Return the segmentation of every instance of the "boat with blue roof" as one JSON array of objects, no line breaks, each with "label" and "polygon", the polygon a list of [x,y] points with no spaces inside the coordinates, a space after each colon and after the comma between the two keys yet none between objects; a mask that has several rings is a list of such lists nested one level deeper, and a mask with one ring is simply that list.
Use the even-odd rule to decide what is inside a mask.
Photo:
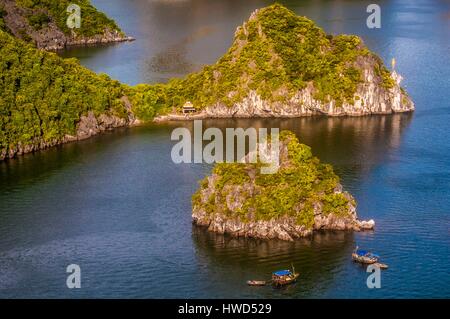
[{"label": "boat with blue roof", "polygon": [[272,284],[277,287],[279,287],[290,284],[296,282],[296,281],[299,276],[299,274],[295,272],[294,266],[293,268],[292,266],[292,270],[280,270],[272,273]]},{"label": "boat with blue roof", "polygon": [[379,256],[371,252],[365,250],[361,250],[356,247],[352,254],[352,259],[356,262],[358,262],[364,264],[373,264],[378,262],[379,258]]}]

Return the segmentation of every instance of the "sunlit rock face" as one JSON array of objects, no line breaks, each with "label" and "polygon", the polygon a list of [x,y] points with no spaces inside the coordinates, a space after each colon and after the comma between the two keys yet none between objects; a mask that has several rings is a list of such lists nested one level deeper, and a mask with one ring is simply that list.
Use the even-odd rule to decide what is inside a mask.
[{"label": "sunlit rock face", "polygon": [[401,88],[400,84],[403,78],[395,70],[390,74],[395,83],[392,88],[384,88],[381,84],[381,80],[375,73],[369,61],[364,71],[364,81],[358,85],[353,104],[345,102],[341,106],[337,106],[335,101],[323,102],[314,98],[315,87],[312,84],[300,91],[286,103],[276,102],[272,102],[262,99],[255,91],[251,91],[241,102],[234,104],[231,108],[222,103],[218,103],[207,108],[201,113],[208,117],[296,117],[320,114],[331,116],[359,116],[373,114],[387,114],[414,111],[414,104]]}]

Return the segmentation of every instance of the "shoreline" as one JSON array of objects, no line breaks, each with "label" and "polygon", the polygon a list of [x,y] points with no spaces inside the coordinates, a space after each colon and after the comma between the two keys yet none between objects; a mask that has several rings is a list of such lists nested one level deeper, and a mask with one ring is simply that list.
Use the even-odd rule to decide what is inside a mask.
[{"label": "shoreline", "polygon": [[212,233],[225,234],[238,238],[252,238],[264,240],[271,240],[275,239],[292,242],[296,239],[311,237],[317,232],[322,231],[349,231],[357,232],[374,231],[376,222],[372,219],[368,220],[361,220],[357,218],[341,218],[331,214],[326,217],[316,215],[314,224],[312,228],[308,228],[304,226],[296,224],[294,218],[282,217],[277,219],[263,220],[256,220],[244,222],[237,218],[228,217],[222,214],[216,214],[210,215],[199,209],[193,211],[192,218],[192,224],[198,227],[201,227]]},{"label": "shoreline", "polygon": [[396,114],[413,113],[414,109],[411,110],[394,111],[384,112],[360,113],[347,114],[349,113],[333,114],[328,114],[320,112],[309,113],[305,114],[285,115],[269,114],[264,116],[260,114],[256,115],[234,115],[230,116],[216,115],[210,115],[203,112],[191,115],[177,114],[171,113],[163,115],[156,116],[151,122],[158,123],[164,123],[172,121],[188,121],[208,119],[253,119],[251,118],[260,119],[282,119],[286,118],[287,119],[311,117],[325,117],[338,118],[353,117],[355,118],[367,116],[392,115]]},{"label": "shoreline", "polygon": [[61,145],[74,142],[82,141],[101,134],[108,131],[114,131],[115,129],[124,128],[136,127],[144,124],[145,123],[129,115],[129,118],[119,118],[115,116],[103,114],[96,118],[91,111],[88,114],[81,117],[77,130],[76,135],[67,134],[60,140],[55,140],[46,142],[44,141],[37,141],[33,144],[23,145],[19,144],[13,149],[9,149],[9,151],[5,149],[0,151],[0,162],[16,158],[16,157],[49,149]]},{"label": "shoreline", "polygon": [[58,43],[54,45],[45,46],[39,48],[48,51],[56,53],[66,51],[64,50],[69,50],[73,48],[86,47],[90,47],[90,46],[94,47],[102,45],[106,45],[110,44],[126,42],[132,42],[136,40],[135,38],[130,36],[125,35],[122,37],[115,37],[111,38],[102,36],[98,36],[83,38],[69,40],[63,43]]},{"label": "shoreline", "polygon": [[104,38],[100,39],[98,39],[88,38],[80,40],[67,42],[63,48],[58,49],[54,49],[44,48],[45,50],[52,51],[63,51],[67,49],[75,48],[80,47],[98,46],[103,44],[104,45],[116,43],[127,42],[132,42],[136,40],[137,39],[131,36],[125,36],[121,38],[109,39]]}]

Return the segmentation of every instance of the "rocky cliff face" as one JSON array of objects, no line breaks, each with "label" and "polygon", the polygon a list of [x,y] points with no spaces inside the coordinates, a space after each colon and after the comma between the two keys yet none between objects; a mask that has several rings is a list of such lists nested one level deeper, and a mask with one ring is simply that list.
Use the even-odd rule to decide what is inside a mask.
[{"label": "rocky cliff face", "polygon": [[[210,213],[201,205],[194,206],[192,214],[193,223],[197,225],[207,227],[208,231],[216,232],[222,234],[229,234],[233,236],[240,237],[267,239],[277,239],[291,241],[297,238],[306,237],[312,235],[313,231],[326,230],[350,230],[357,231],[370,230],[374,228],[375,224],[373,220],[367,221],[362,221],[358,220],[355,206],[349,203],[347,216],[338,216],[334,214],[324,214],[321,203],[317,203],[314,207],[314,223],[312,228],[304,225],[299,225],[295,217],[286,216],[265,220],[243,220],[238,217],[230,217],[230,215],[219,213]],[[207,189],[202,190],[202,203],[206,204],[211,195],[216,191],[213,180],[218,176],[211,176],[209,185]],[[238,202],[233,202],[228,198],[226,202],[226,207],[232,213],[237,212],[236,207],[242,207]],[[238,185],[234,190],[230,189],[233,192],[241,192]],[[341,191],[336,191],[336,194],[341,194]],[[347,192],[344,196],[350,196]]]},{"label": "rocky cliff face", "polygon": [[133,41],[134,38],[126,36],[115,30],[105,29],[103,34],[100,34],[88,37],[75,35],[77,34],[72,31],[68,36],[56,28],[50,27],[46,30],[42,30],[35,32],[30,32],[30,35],[37,47],[46,50],[60,50],[70,46],[84,45],[101,44],[117,42]]},{"label": "rocky cliff face", "polygon": [[395,84],[390,88],[383,87],[381,77],[376,75],[373,66],[373,61],[361,61],[365,66],[363,75],[364,79],[362,83],[358,84],[353,103],[344,102],[341,106],[337,106],[336,101],[324,102],[314,98],[315,89],[313,84],[311,83],[304,89],[300,91],[286,102],[272,102],[264,99],[253,90],[240,102],[236,103],[231,107],[219,102],[213,105],[209,106],[197,113],[186,117],[180,117],[175,114],[166,116],[165,115],[164,119],[206,118],[228,118],[235,117],[239,118],[256,117],[297,117],[314,115],[341,116],[360,116],[374,114],[388,114],[414,111],[414,104],[407,94],[403,90],[400,85],[403,78],[395,70],[390,74]]},{"label": "rocky cliff face", "polygon": [[[236,164],[245,166],[239,170],[235,165],[232,172],[222,169],[216,170],[202,182],[201,187],[193,198],[193,209],[192,213],[193,223],[197,225],[207,227],[209,231],[240,237],[249,237],[265,239],[278,239],[291,241],[300,237],[310,236],[314,231],[325,230],[352,230],[357,231],[373,229],[375,224],[373,220],[367,221],[360,221],[357,217],[355,200],[349,193],[344,191],[329,167],[318,164],[318,160],[308,155],[308,149],[303,146],[298,147],[298,143],[293,135],[289,135],[280,144],[280,171],[271,177],[273,183],[267,180],[261,181],[254,166],[250,164]],[[303,177],[303,181],[299,181],[296,177]],[[330,198],[336,199],[331,203]]]},{"label": "rocky cliff face", "polygon": [[358,85],[354,103],[344,102],[342,106],[337,106],[335,101],[323,102],[314,98],[315,87],[312,84],[300,91],[292,98],[285,102],[273,102],[262,99],[255,91],[251,91],[242,101],[229,107],[222,103],[218,103],[208,107],[193,116],[198,117],[211,118],[248,117],[297,117],[322,114],[329,116],[358,116],[374,114],[388,114],[404,112],[410,112],[414,110],[414,104],[411,100],[403,91],[400,86],[402,78],[396,71],[392,72],[391,76],[395,83],[394,87],[390,88],[385,88],[381,86],[379,77],[375,75],[373,69],[368,68],[364,70],[364,82]]}]

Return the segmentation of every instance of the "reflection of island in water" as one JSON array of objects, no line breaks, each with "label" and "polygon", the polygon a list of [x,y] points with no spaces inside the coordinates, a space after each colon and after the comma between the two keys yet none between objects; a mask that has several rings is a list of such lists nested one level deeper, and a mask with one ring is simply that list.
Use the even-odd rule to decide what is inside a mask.
[{"label": "reflection of island in water", "polygon": [[[203,227],[192,226],[193,240],[196,250],[196,256],[200,265],[206,265],[207,276],[224,298],[236,296],[236,290],[240,290],[240,294],[244,297],[312,297],[311,293],[322,295],[326,291],[336,272],[349,263],[349,257],[354,246],[353,234],[349,232],[324,232],[316,233],[312,239],[299,239],[294,242],[288,242],[277,240],[263,240],[238,238],[209,232]],[[281,269],[291,268],[291,263],[300,274],[299,283],[275,290],[271,287],[248,287],[245,282],[250,279],[269,280],[272,272]]]}]

